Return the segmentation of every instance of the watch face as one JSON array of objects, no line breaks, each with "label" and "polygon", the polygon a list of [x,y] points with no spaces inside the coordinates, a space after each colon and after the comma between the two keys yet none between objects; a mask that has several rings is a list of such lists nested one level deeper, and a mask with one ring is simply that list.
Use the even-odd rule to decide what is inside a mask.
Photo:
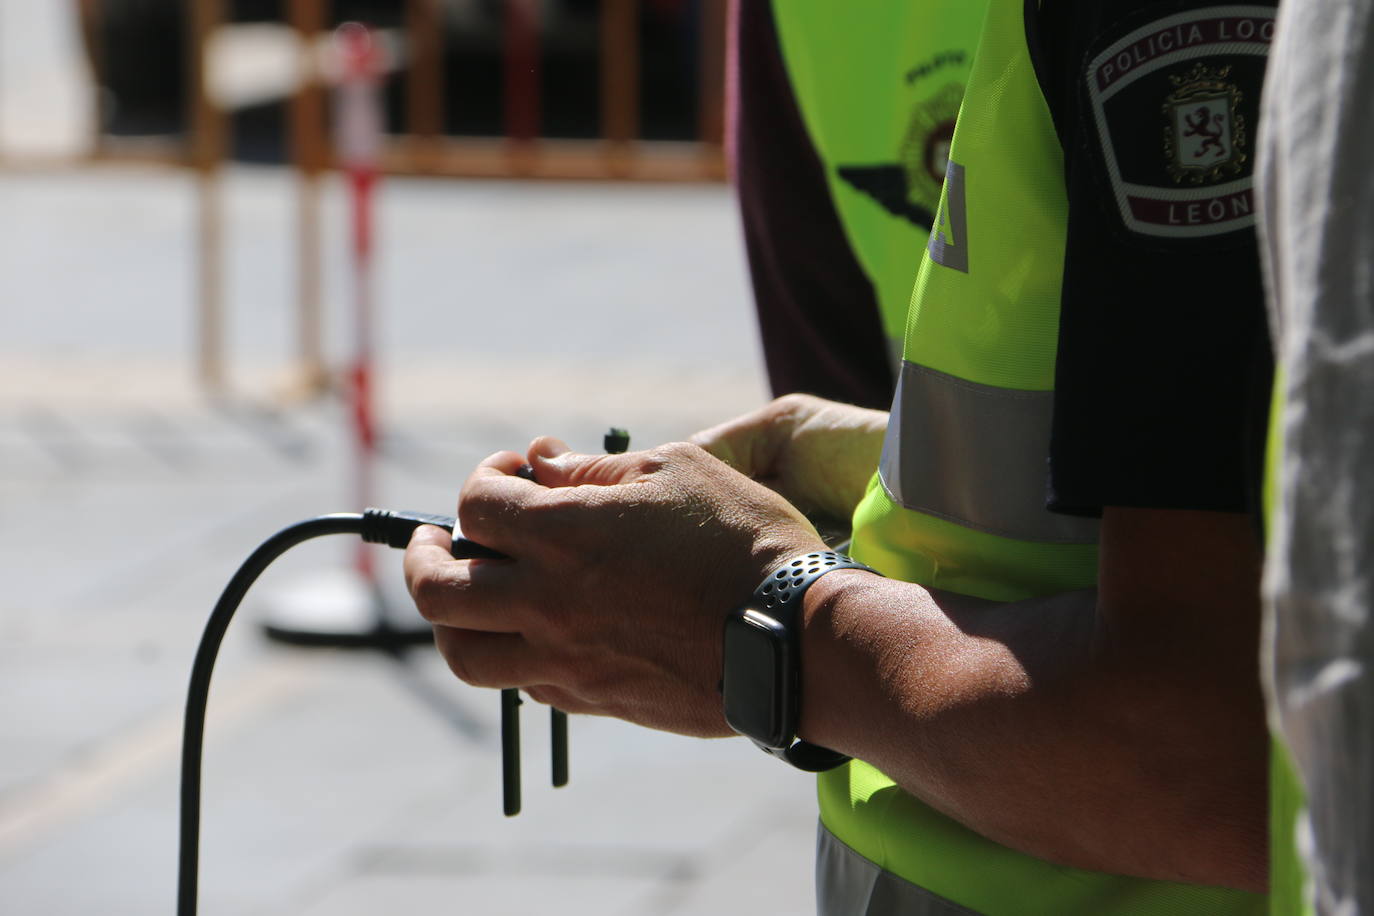
[{"label": "watch face", "polygon": [[723,697],[727,722],[736,731],[770,747],[784,747],[791,739],[788,717],[790,702],[787,689],[790,666],[787,632],[776,620],[751,610],[730,614],[726,621],[724,645]]}]

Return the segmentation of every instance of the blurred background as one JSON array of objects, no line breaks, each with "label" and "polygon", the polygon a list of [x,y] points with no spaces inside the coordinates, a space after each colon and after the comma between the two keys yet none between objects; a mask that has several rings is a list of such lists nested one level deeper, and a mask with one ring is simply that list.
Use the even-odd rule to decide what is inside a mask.
[{"label": "blurred background", "polygon": [[[635,447],[676,439],[762,403],[765,391],[734,203],[724,177],[725,0],[0,0],[0,557],[0,911],[9,914],[150,914],[174,909],[177,775],[183,693],[200,629],[228,576],[258,543],[285,524],[360,502],[451,513],[460,481],[481,457],[549,432],[592,452],[609,425],[628,427]],[[349,542],[320,540],[287,554],[252,590],[226,640],[208,713],[200,911],[207,914],[801,913],[812,909],[813,784],[739,741],[696,742],[585,717],[572,720],[571,785],[548,788],[547,714],[531,702],[524,707],[525,813],[501,816],[497,694],[460,685],[425,646],[401,654],[300,648],[264,639],[262,624],[303,605],[345,604],[363,564]],[[388,621],[412,623],[397,552],[373,556]],[[350,19],[373,27],[366,67],[341,55],[334,29]],[[375,449],[358,445],[359,371],[368,379]],[[360,211],[372,244],[359,245]]]}]

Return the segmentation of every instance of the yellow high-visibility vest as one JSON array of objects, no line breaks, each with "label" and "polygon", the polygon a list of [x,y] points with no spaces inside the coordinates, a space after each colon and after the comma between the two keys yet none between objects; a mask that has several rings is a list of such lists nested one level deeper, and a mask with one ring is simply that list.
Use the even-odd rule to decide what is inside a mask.
[{"label": "yellow high-visibility vest", "polygon": [[[899,381],[881,463],[854,518],[853,555],[886,575],[973,596],[1013,601],[1092,586],[1097,574],[1097,522],[1048,512],[1045,501],[1067,207],[1060,145],[1026,46],[1023,0],[991,0],[955,132],[935,225],[921,258],[908,315]],[[867,763],[856,761],[820,776],[821,836],[818,887],[822,914],[875,913],[1136,916],[1233,916],[1266,912],[1266,897],[1239,891],[1133,878],[1058,866],[995,843],[924,804]]]}]

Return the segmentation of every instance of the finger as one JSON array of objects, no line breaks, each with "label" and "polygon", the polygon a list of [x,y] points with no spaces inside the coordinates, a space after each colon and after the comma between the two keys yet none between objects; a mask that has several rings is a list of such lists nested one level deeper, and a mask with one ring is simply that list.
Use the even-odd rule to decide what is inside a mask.
[{"label": "finger", "polygon": [[526,695],[537,702],[547,706],[551,706],[566,713],[579,714],[595,713],[598,708],[560,687],[544,684],[527,684],[521,688]]},{"label": "finger", "polygon": [[539,656],[520,635],[474,631],[441,626],[434,629],[436,647],[456,677],[472,686],[496,688],[522,687],[528,684],[542,682],[548,677],[539,662]]},{"label": "finger", "polygon": [[454,560],[448,553],[447,533],[430,525],[417,528],[405,553],[403,564],[407,587],[420,615],[432,624],[494,632],[518,632],[526,618],[517,611],[525,605],[516,597],[521,587],[520,575],[514,562],[507,560]]},{"label": "finger", "polygon": [[494,477],[499,476],[518,476],[521,469],[526,463],[524,456],[517,452],[510,450],[503,450],[489,456],[479,463],[472,476]]},{"label": "finger", "polygon": [[571,452],[570,447],[560,439],[550,436],[541,436],[534,440],[527,451],[531,458],[536,456],[550,458]]},{"label": "finger", "polygon": [[520,526],[522,511],[544,490],[539,484],[518,472],[527,465],[524,456],[512,451],[497,452],[483,460],[466,480],[460,492],[457,512],[460,528],[466,537],[509,556],[518,556],[520,544],[525,535]]},{"label": "finger", "polygon": [[452,533],[435,525],[421,524],[413,531],[409,542],[411,546],[437,546],[447,552],[451,544]]},{"label": "finger", "polygon": [[536,480],[545,487],[556,488],[586,485],[611,486],[640,480],[653,469],[646,464],[646,453],[640,452],[606,455],[589,455],[565,451],[546,454],[536,450],[545,440],[536,440],[529,455],[529,463],[534,469]]},{"label": "finger", "polygon": [[437,526],[421,525],[414,530],[403,557],[403,570],[407,588],[414,597],[416,588],[414,582],[423,577],[442,577],[450,564],[455,562],[450,553],[451,536]]}]

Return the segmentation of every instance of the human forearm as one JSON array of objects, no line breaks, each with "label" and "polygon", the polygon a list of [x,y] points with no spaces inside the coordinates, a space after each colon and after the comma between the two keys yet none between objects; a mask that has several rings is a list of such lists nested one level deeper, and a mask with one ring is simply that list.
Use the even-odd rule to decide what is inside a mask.
[{"label": "human forearm", "polygon": [[837,572],[819,581],[808,596],[803,652],[802,737],[871,762],[912,793],[973,829],[1008,846],[1063,864],[1154,878],[1259,889],[1265,882],[1265,735],[1257,685],[1229,676],[1230,665],[1211,666],[1102,639],[1099,595],[1091,590],[1009,605],[993,605],[858,573]]},{"label": "human forearm", "polygon": [[[1127,874],[1248,887],[1264,883],[1266,739],[1258,684],[1256,551],[1247,519],[1220,514],[1108,509],[1103,521],[1098,590],[1001,605],[954,596],[848,569],[823,576],[806,595],[802,647],[801,737],[874,763],[914,794],[992,839],[1052,861]],[[613,715],[656,728],[703,736],[728,734],[719,696],[722,620],[778,563],[822,547],[815,531],[788,502],[698,449],[680,443],[627,455],[577,456],[551,440],[538,440],[526,455],[501,452],[484,461],[464,485],[457,512],[465,534],[506,554],[506,560],[453,561],[445,531],[420,528],[407,553],[407,578],[418,608],[436,626],[438,647],[460,679],[482,686],[518,688],[569,711]],[[518,472],[528,461],[536,480]]]}]

